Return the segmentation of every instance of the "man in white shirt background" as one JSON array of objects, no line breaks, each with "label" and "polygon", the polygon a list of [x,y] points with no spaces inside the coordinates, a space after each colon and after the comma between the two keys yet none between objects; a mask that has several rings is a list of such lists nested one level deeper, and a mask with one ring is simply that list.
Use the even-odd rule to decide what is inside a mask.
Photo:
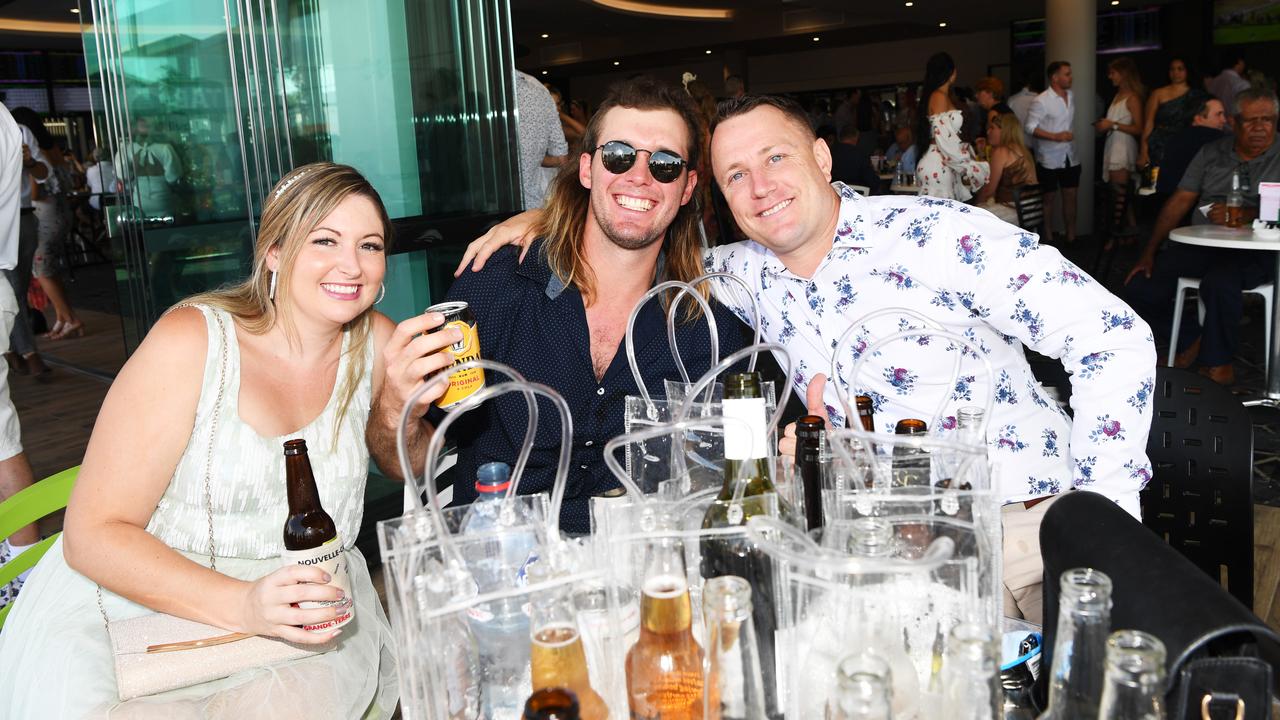
[{"label": "man in white shirt background", "polygon": [[1236,95],[1240,92],[1249,88],[1251,83],[1243,77],[1246,70],[1246,63],[1242,54],[1237,50],[1227,51],[1223,59],[1220,73],[1206,82],[1206,89],[1214,96],[1221,100],[1225,108],[1230,112],[1235,107],[1234,102]]},{"label": "man in white shirt background", "polygon": [[112,162],[105,155],[101,148],[95,148],[91,153],[91,159],[95,162],[86,169],[86,182],[91,193],[89,204],[96,211],[101,209],[103,195],[115,193],[117,179]]},{"label": "man in white shirt background", "polygon": [[6,359],[12,371],[44,377],[50,371],[38,354],[29,314],[27,295],[32,279],[34,257],[38,248],[38,222],[33,204],[34,184],[42,184],[53,176],[53,169],[40,145],[36,130],[43,132],[47,146],[50,141],[38,115],[28,107],[15,107],[8,116],[15,121],[20,137],[21,154],[20,179],[17,199],[19,210],[17,252],[16,260],[6,265],[3,273],[18,302],[18,316],[7,333],[8,343]]},{"label": "man in white shirt background", "polygon": [[[7,351],[9,335],[18,317],[19,306],[8,278],[19,259],[19,237],[30,223],[30,233],[35,234],[34,215],[26,211],[23,202],[23,188],[31,183],[29,178],[37,174],[46,175],[46,167],[31,158],[31,153],[24,141],[24,134],[7,109],[0,103],[0,269],[5,271],[0,280],[0,342]],[[9,394],[7,375],[0,367],[0,502],[33,484],[32,471],[23,451],[17,414]],[[39,540],[35,524],[22,527],[5,540],[0,540],[0,566]],[[0,588],[0,608],[11,601],[26,574],[13,583]],[[28,188],[25,194],[28,206],[30,192]]]},{"label": "man in white shirt background", "polygon": [[522,193],[525,209],[539,208],[543,204],[550,177],[541,168],[559,168],[567,157],[568,147],[558,113],[549,91],[538,80],[527,74],[517,70],[516,96],[518,113],[517,117]]},{"label": "man in white shirt background", "polygon": [[1024,125],[1027,135],[1036,138],[1034,149],[1037,166],[1037,176],[1044,193],[1044,200],[1048,215],[1051,219],[1059,189],[1061,193],[1067,243],[1074,243],[1076,236],[1076,201],[1081,172],[1081,167],[1075,153],[1071,128],[1075,111],[1071,65],[1064,61],[1053,61],[1047,67],[1049,88],[1037,96],[1031,105]]}]

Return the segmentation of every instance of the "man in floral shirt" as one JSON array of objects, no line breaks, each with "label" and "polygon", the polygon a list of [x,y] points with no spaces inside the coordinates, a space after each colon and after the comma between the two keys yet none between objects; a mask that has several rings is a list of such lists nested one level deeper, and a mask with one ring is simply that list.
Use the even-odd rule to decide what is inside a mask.
[{"label": "man in floral shirt", "polygon": [[[829,185],[830,153],[810,130],[802,110],[787,99],[752,96],[722,104],[712,140],[713,172],[742,231],[754,240],[710,249],[707,269],[732,272],[753,284],[764,336],[789,348],[796,388],[809,394],[811,406],[823,404],[836,426],[845,423],[834,386],[825,385],[838,339],[855,321],[859,325],[836,359],[835,374],[850,396],[864,393],[873,399],[878,432],[891,432],[899,418],[932,418],[945,393],[948,397],[939,432],[951,430],[958,407],[983,404],[991,391],[978,352],[992,365],[995,401],[986,431],[997,491],[1005,504],[1005,614],[1040,619],[1042,569],[1037,526],[1054,495],[1075,488],[1102,493],[1139,518],[1138,494],[1151,475],[1145,449],[1150,424],[1155,355],[1150,329],[1129,307],[1052,248],[1039,246],[1037,237],[965,204],[925,197],[861,197],[841,184]],[[1074,424],[1042,390],[1025,359],[1023,345],[1060,360],[1071,375]],[[926,327],[921,318],[965,338],[975,351],[929,335],[885,346],[863,364],[856,380],[848,374],[861,352],[877,340],[906,328]],[[716,296],[751,323],[751,305],[727,282]],[[958,379],[951,383],[957,354],[961,354]]]},{"label": "man in floral shirt", "polygon": [[[825,410],[836,426],[845,424],[835,388],[825,383],[840,336],[855,322],[858,327],[836,361],[835,376],[848,393],[872,396],[878,431],[891,433],[900,418],[931,419],[946,396],[939,432],[953,431],[958,407],[981,404],[995,392],[985,437],[997,492],[1004,504],[1004,614],[1041,623],[1043,570],[1038,539],[1039,523],[1055,496],[1072,488],[1097,492],[1113,499],[1135,518],[1140,515],[1138,494],[1151,476],[1145,449],[1150,426],[1155,354],[1150,328],[1126,305],[1051,247],[1040,247],[1035,236],[965,204],[928,197],[861,197],[841,184],[829,185],[831,157],[826,144],[815,136],[802,109],[792,101],[761,95],[723,102],[712,140],[713,174],[748,241],[707,250],[707,270],[734,272],[754,287],[764,337],[788,347],[796,390],[807,395],[811,410]],[[1071,375],[1075,424],[1040,388],[1024,357],[1023,345],[1060,360]],[[496,247],[522,239],[536,216],[528,212],[472,243],[458,269],[480,266]],[[874,342],[904,329],[925,327],[924,319],[967,340],[976,350],[963,349],[943,338],[926,336],[884,346],[864,363],[856,381],[850,374],[855,360]],[[725,282],[716,289],[717,298],[748,323],[756,321],[738,284]],[[793,426],[779,449],[794,452]],[[990,363],[995,378],[988,380],[979,353]],[[952,383],[957,353],[961,356],[957,379]]]}]

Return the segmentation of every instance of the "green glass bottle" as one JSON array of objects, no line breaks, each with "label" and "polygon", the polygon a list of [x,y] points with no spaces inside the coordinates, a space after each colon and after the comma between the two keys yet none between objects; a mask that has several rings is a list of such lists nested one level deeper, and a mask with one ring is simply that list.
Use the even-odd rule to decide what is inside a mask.
[{"label": "green glass bottle", "polygon": [[[790,508],[778,495],[769,470],[766,411],[759,373],[732,373],[726,377],[723,405],[724,416],[729,420],[724,429],[725,449],[724,483],[718,497],[704,515],[702,528],[717,528],[743,525],[752,516],[774,514],[796,524]],[[768,718],[778,718],[782,715],[776,690],[776,674],[774,646],[775,620],[773,567],[767,555],[744,536],[709,536],[701,542],[701,573],[704,578],[733,575],[745,578],[753,589],[753,619],[764,683]]]}]

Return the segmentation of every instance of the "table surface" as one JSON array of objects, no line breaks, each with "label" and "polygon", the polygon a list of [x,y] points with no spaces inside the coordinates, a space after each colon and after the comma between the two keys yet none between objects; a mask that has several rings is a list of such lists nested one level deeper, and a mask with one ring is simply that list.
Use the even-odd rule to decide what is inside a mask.
[{"label": "table surface", "polygon": [[901,194],[918,195],[921,189],[920,185],[916,184],[908,185],[902,185],[894,182],[890,187],[890,191],[895,194]]},{"label": "table surface", "polygon": [[1169,233],[1170,240],[1187,244],[1234,249],[1280,251],[1280,240],[1266,240],[1255,237],[1251,228],[1229,228],[1224,226],[1205,224],[1177,228]]}]

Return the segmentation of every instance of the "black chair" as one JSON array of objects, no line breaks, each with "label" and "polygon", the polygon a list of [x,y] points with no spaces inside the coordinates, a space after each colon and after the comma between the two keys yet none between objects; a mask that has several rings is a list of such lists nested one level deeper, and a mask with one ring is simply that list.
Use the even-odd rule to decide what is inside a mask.
[{"label": "black chair", "polygon": [[1227,388],[1188,370],[1158,367],[1154,392],[1154,417],[1146,451],[1154,467],[1151,481],[1141,495],[1143,522],[1222,585],[1245,606],[1251,609],[1254,591],[1252,470],[1253,432],[1250,413]]},{"label": "black chair", "polygon": [[1045,223],[1046,219],[1042,187],[1037,184],[1026,184],[1014,188],[1012,193],[1019,226],[1026,231],[1038,233],[1043,243],[1052,237],[1046,233]]}]

